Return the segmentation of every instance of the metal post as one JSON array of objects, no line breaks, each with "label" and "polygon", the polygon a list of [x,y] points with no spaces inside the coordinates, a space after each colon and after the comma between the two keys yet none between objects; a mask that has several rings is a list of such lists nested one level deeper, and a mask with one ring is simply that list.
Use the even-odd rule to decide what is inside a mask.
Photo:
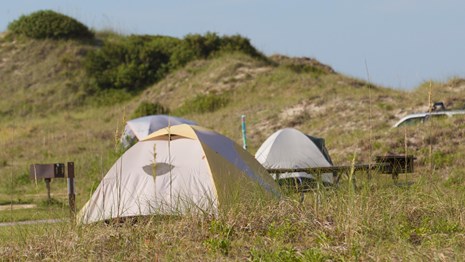
[{"label": "metal post", "polygon": [[68,172],[68,176],[67,180],[68,184],[68,194],[70,211],[71,219],[74,220],[76,212],[75,197],[75,190],[74,175],[75,177],[74,170],[74,162],[68,162],[67,164]]}]

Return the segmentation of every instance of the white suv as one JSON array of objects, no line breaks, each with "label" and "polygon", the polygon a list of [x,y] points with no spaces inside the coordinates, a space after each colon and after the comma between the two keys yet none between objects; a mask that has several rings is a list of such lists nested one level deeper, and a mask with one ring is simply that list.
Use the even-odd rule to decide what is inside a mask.
[{"label": "white suv", "polygon": [[452,110],[448,111],[436,111],[421,113],[417,113],[408,115],[404,117],[393,126],[394,127],[398,127],[406,125],[413,125],[418,123],[422,123],[431,118],[450,117],[456,115],[465,115],[465,110]]}]

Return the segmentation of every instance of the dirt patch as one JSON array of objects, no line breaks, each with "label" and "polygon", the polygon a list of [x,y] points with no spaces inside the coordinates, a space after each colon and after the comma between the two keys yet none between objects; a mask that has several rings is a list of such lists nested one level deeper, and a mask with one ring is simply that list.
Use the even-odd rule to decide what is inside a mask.
[{"label": "dirt patch", "polygon": [[309,121],[311,121],[311,118],[318,118],[322,117],[327,110],[329,105],[316,103],[312,103],[305,101],[299,103],[295,105],[284,109],[279,115],[280,121],[284,123],[284,126],[297,126]]},{"label": "dirt patch", "polygon": [[231,90],[239,86],[244,84],[249,81],[252,81],[257,78],[258,75],[265,73],[272,70],[272,67],[255,67],[249,64],[245,64],[235,69],[233,73],[220,79],[216,79],[215,74],[211,74],[210,77],[205,84],[205,91],[209,92],[210,91],[214,91],[220,93],[226,91]]},{"label": "dirt patch", "polygon": [[0,205],[0,211],[14,210],[23,209],[28,209],[35,208],[38,206],[34,204],[14,204],[12,205]]},{"label": "dirt patch", "polygon": [[306,109],[307,105],[305,103],[301,103],[294,106],[284,109],[280,114],[280,118],[284,120],[290,118],[294,117],[303,113]]}]

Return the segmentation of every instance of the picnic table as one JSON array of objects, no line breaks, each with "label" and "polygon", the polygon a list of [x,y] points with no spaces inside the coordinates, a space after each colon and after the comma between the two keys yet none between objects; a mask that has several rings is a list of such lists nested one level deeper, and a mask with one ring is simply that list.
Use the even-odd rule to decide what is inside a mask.
[{"label": "picnic table", "polygon": [[321,174],[332,173],[334,180],[334,184],[338,184],[342,176],[350,177],[355,181],[355,172],[363,172],[367,173],[370,179],[372,173],[390,174],[395,183],[397,182],[399,174],[406,173],[414,173],[414,163],[415,157],[411,155],[384,155],[375,157],[375,163],[369,164],[362,164],[346,165],[322,167],[291,168],[285,168],[267,169],[268,172],[276,174],[276,180],[279,180],[279,175],[284,173],[303,172],[310,174],[315,175],[320,182],[321,178]]}]

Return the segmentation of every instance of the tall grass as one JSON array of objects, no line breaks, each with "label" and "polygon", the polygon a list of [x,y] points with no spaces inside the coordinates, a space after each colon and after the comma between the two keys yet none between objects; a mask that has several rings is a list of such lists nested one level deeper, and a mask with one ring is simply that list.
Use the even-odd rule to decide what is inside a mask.
[{"label": "tall grass", "polygon": [[[389,128],[399,117],[410,112],[424,110],[427,85],[411,92],[370,87],[371,97],[367,100],[365,83],[338,74],[270,64],[239,54],[229,55],[193,62],[171,74],[133,99],[124,93],[115,93],[104,101],[97,98],[82,107],[83,85],[82,55],[76,61],[64,58],[57,62],[57,52],[73,57],[92,48],[72,42],[61,42],[54,47],[45,41],[9,46],[4,43],[0,50],[2,57],[7,58],[0,75],[2,95],[12,98],[0,100],[0,157],[0,203],[5,204],[37,204],[37,209],[0,211],[0,221],[52,218],[63,218],[66,222],[59,224],[45,224],[0,227],[0,256],[5,260],[222,260],[282,261],[429,260],[461,260],[465,255],[465,216],[463,205],[465,201],[464,156],[465,119],[460,117],[436,121],[431,129],[424,125],[395,129]],[[65,181],[53,180],[51,196],[58,201],[53,205],[40,205],[46,198],[44,185],[27,179],[27,166],[32,163],[61,162],[74,161],[76,166],[77,207],[82,207],[109,168],[119,156],[114,146],[114,128],[122,124],[123,107],[132,113],[142,100],[151,102],[162,101],[167,108],[175,109],[195,98],[190,94],[215,94],[227,96],[228,102],[201,113],[189,113],[189,118],[240,142],[240,122],[230,121],[247,113],[250,150],[257,148],[266,137],[278,129],[290,124],[306,133],[325,138],[335,164],[371,163],[371,155],[404,152],[417,156],[416,174],[402,175],[414,184],[404,187],[396,186],[388,176],[375,173],[370,181],[356,173],[357,185],[356,191],[347,180],[335,189],[322,188],[316,192],[307,192],[303,204],[294,195],[277,201],[253,203],[238,202],[231,208],[215,216],[200,214],[172,217],[151,216],[134,223],[111,225],[103,223],[73,227],[67,222],[66,189]],[[463,100],[462,81],[455,80],[443,84],[434,82],[436,99],[459,105]],[[53,70],[56,63],[66,64],[68,69]],[[368,141],[366,132],[371,125],[373,142]],[[434,146],[430,162],[428,140]],[[8,61],[23,61],[19,65]],[[433,162],[432,171],[427,167]]]},{"label": "tall grass", "polygon": [[416,177],[414,185],[408,188],[397,187],[389,180],[376,182],[359,179],[360,190],[353,191],[353,187],[320,190],[321,201],[315,213],[316,195],[307,192],[304,203],[300,203],[291,197],[269,202],[242,202],[215,217],[199,213],[173,217],[150,216],[122,224],[110,224],[98,223],[84,226],[70,227],[65,224],[21,226],[10,228],[5,232],[10,236],[0,249],[1,257],[19,261],[27,258],[80,260],[84,259],[125,260],[157,259],[166,260],[258,260],[275,261],[349,260],[410,260],[459,259],[464,256],[465,227],[465,212],[462,207],[465,196],[463,189],[450,191],[442,188],[440,179],[432,181],[423,177]]}]

